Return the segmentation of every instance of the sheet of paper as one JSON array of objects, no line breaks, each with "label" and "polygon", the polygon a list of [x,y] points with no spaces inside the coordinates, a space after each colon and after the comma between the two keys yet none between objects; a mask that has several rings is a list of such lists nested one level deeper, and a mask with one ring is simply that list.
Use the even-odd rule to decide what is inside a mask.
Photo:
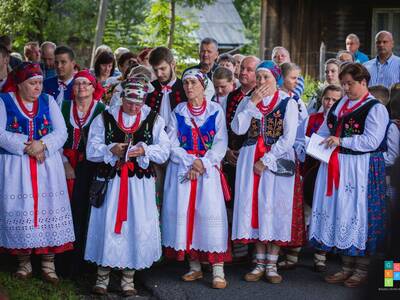
[{"label": "sheet of paper", "polygon": [[306,153],[311,156],[321,161],[322,162],[328,163],[331,155],[335,148],[336,147],[330,148],[326,148],[325,144],[321,145],[320,143],[324,140],[324,138],[315,133],[313,133],[309,141],[306,149]]}]

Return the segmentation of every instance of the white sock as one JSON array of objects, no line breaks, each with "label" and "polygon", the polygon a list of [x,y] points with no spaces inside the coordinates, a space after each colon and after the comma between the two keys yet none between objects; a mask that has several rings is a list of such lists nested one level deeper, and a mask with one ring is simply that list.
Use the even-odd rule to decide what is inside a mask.
[{"label": "white sock", "polygon": [[314,263],[317,265],[325,265],[326,260],[326,256],[325,254],[315,253],[314,254]]},{"label": "white sock", "polygon": [[217,263],[212,266],[213,268],[213,275],[214,279],[215,277],[219,277],[224,279],[224,264],[222,263]]},{"label": "white sock", "polygon": [[133,290],[134,288],[134,278],[135,270],[133,269],[124,269],[123,271],[122,269],[121,286],[121,287],[123,291],[128,290]]},{"label": "white sock", "polygon": [[32,267],[30,257],[30,255],[19,255],[17,256],[18,264],[18,268],[17,273],[19,273],[23,275],[26,275],[32,272]]},{"label": "white sock", "polygon": [[107,289],[107,287],[109,283],[109,276],[111,269],[107,267],[98,266],[97,275],[96,286],[98,286]]},{"label": "white sock", "polygon": [[189,261],[190,271],[197,272],[201,271],[201,265],[199,261],[197,260],[191,260]]},{"label": "white sock", "polygon": [[49,277],[54,278],[58,278],[55,269],[54,259],[55,255],[53,254],[46,254],[42,255],[42,269]]},{"label": "white sock", "polygon": [[270,263],[274,263],[274,265],[277,261],[279,257],[279,255],[268,254],[267,253],[266,258],[269,264]]}]

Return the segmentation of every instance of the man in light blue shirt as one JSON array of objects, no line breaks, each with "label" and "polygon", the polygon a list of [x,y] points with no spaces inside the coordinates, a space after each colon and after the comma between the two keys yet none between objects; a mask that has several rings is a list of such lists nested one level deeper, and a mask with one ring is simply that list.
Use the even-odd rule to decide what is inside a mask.
[{"label": "man in light blue shirt", "polygon": [[371,76],[371,78],[369,82],[369,86],[382,85],[389,88],[394,84],[400,82],[400,57],[393,54],[393,48],[394,46],[393,37],[391,33],[387,31],[381,31],[376,34],[375,40],[377,52],[378,54],[376,58],[370,60],[364,64]]},{"label": "man in light blue shirt", "polygon": [[357,35],[353,33],[350,33],[346,38],[346,50],[351,52],[354,58],[354,62],[363,64],[364,63],[368,61],[369,59],[367,55],[360,51],[359,52],[360,43],[359,39]]}]

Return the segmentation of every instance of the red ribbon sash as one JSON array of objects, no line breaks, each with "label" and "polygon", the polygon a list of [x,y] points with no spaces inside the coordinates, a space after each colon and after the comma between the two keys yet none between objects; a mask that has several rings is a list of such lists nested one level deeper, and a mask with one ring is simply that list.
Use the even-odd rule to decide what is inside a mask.
[{"label": "red ribbon sash", "polygon": [[32,191],[34,203],[34,227],[38,227],[38,182],[37,167],[37,163],[36,158],[33,157],[29,157],[29,161],[31,177]]},{"label": "red ribbon sash", "polygon": [[[189,251],[192,243],[193,238],[194,224],[194,219],[196,203],[197,185],[197,179],[195,180],[191,180],[191,184],[189,197],[189,201],[187,213],[187,233],[186,246],[186,250]],[[187,153],[196,155],[198,157],[205,156],[203,155],[207,152],[205,150],[201,150],[195,149],[197,150],[187,150]],[[197,132],[194,130],[192,130],[193,140],[197,141]],[[194,141],[194,148],[198,148],[198,144]]]},{"label": "red ribbon sash", "polygon": [[[258,205],[258,192],[260,180],[261,176],[253,172],[253,186],[252,203],[252,207],[251,226],[255,229],[259,228]],[[254,164],[264,156],[264,154],[270,150],[270,146],[266,146],[263,139],[263,132],[260,132],[260,135],[258,137],[255,151],[254,160]],[[257,107],[264,116],[269,114],[273,109],[278,101],[279,92],[276,91],[271,101],[268,105],[264,106],[261,100],[257,105]],[[264,118],[262,118],[261,122],[264,123]]]},{"label": "red ribbon sash", "polygon": [[[63,152],[64,156],[67,157],[68,160],[73,169],[75,170],[77,166],[78,162],[82,161],[84,158],[84,153],[80,153],[78,150],[74,149],[64,149]],[[67,184],[68,192],[70,199],[72,199],[73,189],[75,180],[73,179],[67,179]]]},{"label": "red ribbon sash", "polygon": [[134,162],[129,161],[122,164],[120,168],[120,188],[118,202],[118,207],[117,211],[116,222],[114,232],[120,235],[123,223],[127,220],[128,197],[128,193],[129,179],[128,174],[129,170],[134,172]]},{"label": "red ribbon sash", "polygon": [[[333,152],[328,163],[328,168],[327,189],[326,196],[332,196],[333,192],[333,185],[337,191],[340,181],[340,176],[339,153],[340,147],[338,146]],[[338,116],[338,125],[336,129],[335,136],[340,137],[342,130],[343,125],[344,117],[350,113],[351,113],[357,109],[367,100],[369,93],[367,93],[358,103],[351,108],[348,107],[350,100],[348,98],[340,110]]]}]

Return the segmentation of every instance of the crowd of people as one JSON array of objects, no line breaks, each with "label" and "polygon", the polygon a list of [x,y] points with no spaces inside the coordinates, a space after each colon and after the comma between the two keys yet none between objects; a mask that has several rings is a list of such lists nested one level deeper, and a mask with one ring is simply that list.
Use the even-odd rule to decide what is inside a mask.
[{"label": "crowd of people", "polygon": [[[164,47],[146,48],[137,54],[122,46],[114,52],[104,44],[96,50],[93,69],[82,69],[77,65],[74,51],[69,46],[57,46],[51,42],[28,42],[24,48],[24,57],[12,52],[10,39],[4,35],[0,39],[0,251],[16,256],[18,264],[15,276],[23,280],[32,276],[31,255],[40,255],[43,280],[56,284],[60,280],[57,273],[74,278],[84,272],[98,272],[93,293],[106,294],[112,269],[121,271],[121,290],[125,296],[135,295],[134,271],[150,267],[163,256],[167,259],[188,260],[190,270],[181,277],[185,281],[201,280],[206,264],[213,270],[212,288],[227,288],[223,263],[251,261],[255,266],[243,278],[251,283],[264,278],[273,285],[282,281],[282,270],[296,268],[301,247],[310,246],[314,249],[314,271],[327,272],[327,252],[339,254],[343,262],[341,271],[325,276],[327,283],[342,283],[348,287],[356,287],[365,282],[370,258],[385,251],[390,240],[390,214],[396,193],[389,179],[399,154],[400,136],[400,58],[393,53],[394,42],[391,32],[381,31],[375,36],[377,57],[371,59],[359,50],[360,42],[355,34],[347,35],[345,49],[325,63],[325,79],[309,102],[303,98],[304,82],[300,67],[292,62],[288,50],[280,46],[274,48],[270,61],[239,54],[219,53],[217,40],[204,38],[199,45],[199,64],[185,69],[181,79],[177,77],[175,59],[170,49]],[[324,147],[334,149],[327,163],[307,155],[307,146],[313,133],[322,137]]]}]

